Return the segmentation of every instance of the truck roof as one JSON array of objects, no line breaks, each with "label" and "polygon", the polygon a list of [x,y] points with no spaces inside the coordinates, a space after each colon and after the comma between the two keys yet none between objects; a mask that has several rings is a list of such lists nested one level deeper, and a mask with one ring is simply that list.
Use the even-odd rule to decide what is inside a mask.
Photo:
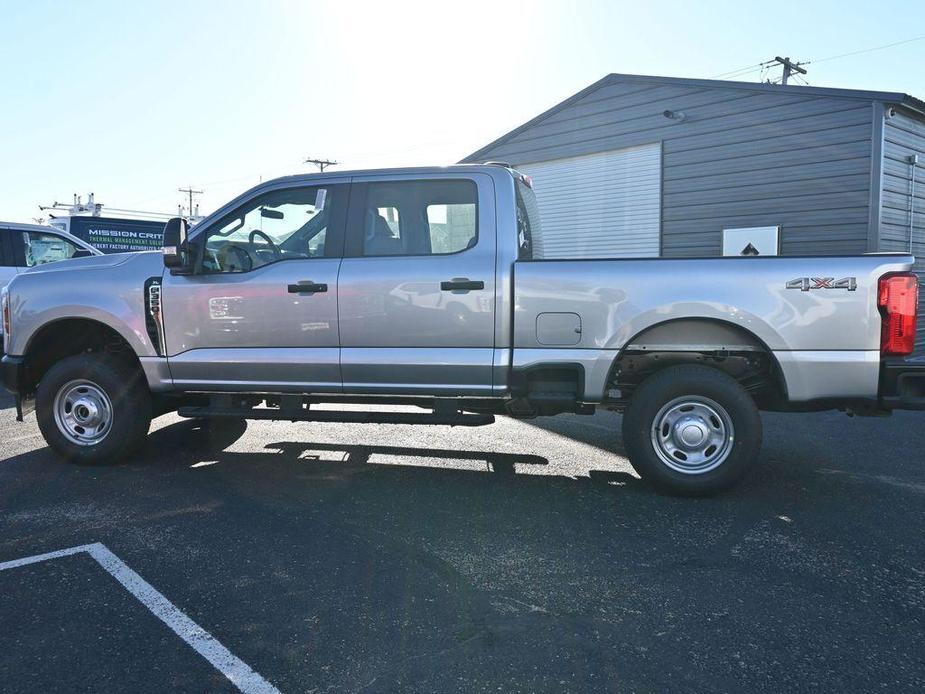
[{"label": "truck roof", "polygon": [[341,170],[335,170],[322,173],[295,174],[275,178],[264,183],[311,181],[347,178],[354,176],[399,175],[439,174],[444,173],[470,173],[478,171],[489,172],[495,172],[499,169],[505,169],[513,171],[513,167],[503,162],[489,162],[477,164],[457,164],[446,166],[393,167],[385,168]]}]

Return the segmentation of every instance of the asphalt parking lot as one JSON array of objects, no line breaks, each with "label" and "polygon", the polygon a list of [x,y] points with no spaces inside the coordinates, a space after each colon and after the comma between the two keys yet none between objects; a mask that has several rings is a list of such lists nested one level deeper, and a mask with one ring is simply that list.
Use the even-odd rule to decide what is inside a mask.
[{"label": "asphalt parking lot", "polygon": [[[925,542],[925,414],[902,413],[889,419],[850,419],[841,414],[765,415],[766,441],[760,467],[741,487],[721,498],[693,500],[658,496],[639,482],[622,456],[618,416],[610,413],[519,422],[505,419],[478,429],[252,422],[211,431],[171,415],[155,421],[147,450],[131,463],[111,468],[71,467],[48,452],[32,418],[17,425],[8,395],[0,399],[0,563],[90,543],[101,543],[177,608],[273,686],[284,692],[747,691],[921,691],[925,686]],[[88,554],[79,553],[0,571],[0,687],[4,691],[234,691],[233,685]]]}]

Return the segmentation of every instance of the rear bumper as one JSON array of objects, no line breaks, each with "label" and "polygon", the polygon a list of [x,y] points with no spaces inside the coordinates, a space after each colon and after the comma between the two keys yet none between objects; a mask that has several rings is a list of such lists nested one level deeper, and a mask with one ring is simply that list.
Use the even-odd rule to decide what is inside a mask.
[{"label": "rear bumper", "polygon": [[920,357],[907,359],[899,358],[890,358],[883,361],[881,366],[880,385],[880,402],[883,407],[890,409],[925,410],[925,358]]},{"label": "rear bumper", "polygon": [[24,357],[20,357],[4,354],[0,360],[0,381],[5,389],[15,395],[17,411],[17,420],[22,421],[23,417],[34,410],[34,397],[28,385],[30,381],[27,375]]}]

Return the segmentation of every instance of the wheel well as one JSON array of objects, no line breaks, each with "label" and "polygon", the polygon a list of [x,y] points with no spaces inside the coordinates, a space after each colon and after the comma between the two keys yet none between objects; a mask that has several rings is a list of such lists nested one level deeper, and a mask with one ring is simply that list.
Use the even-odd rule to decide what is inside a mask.
[{"label": "wheel well", "polygon": [[708,319],[679,319],[658,324],[643,331],[630,340],[615,361],[608,379],[608,394],[619,390],[610,399],[627,400],[638,385],[646,378],[667,367],[682,364],[703,364],[727,373],[742,384],[760,406],[769,407],[786,398],[786,383],[776,358],[766,344],[751,332],[730,323]]},{"label": "wheel well", "polygon": [[106,353],[131,365],[140,371],[141,366],[137,356],[127,341],[115,330],[109,326],[91,319],[64,319],[44,325],[30,340],[24,353],[27,378],[27,388],[32,391],[51,367],[56,363],[67,357],[90,352]]}]

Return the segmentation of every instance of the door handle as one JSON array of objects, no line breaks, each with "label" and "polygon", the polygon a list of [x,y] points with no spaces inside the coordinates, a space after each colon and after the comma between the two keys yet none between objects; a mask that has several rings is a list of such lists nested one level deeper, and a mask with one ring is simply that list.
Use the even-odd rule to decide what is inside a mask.
[{"label": "door handle", "polygon": [[469,290],[479,290],[484,289],[484,281],[476,281],[465,278],[453,278],[452,280],[446,281],[442,281],[440,286],[442,291]]},{"label": "door handle", "polygon": [[328,285],[324,283],[316,283],[309,281],[305,281],[294,284],[288,284],[288,292],[296,294],[306,294],[323,293],[328,291]]}]

